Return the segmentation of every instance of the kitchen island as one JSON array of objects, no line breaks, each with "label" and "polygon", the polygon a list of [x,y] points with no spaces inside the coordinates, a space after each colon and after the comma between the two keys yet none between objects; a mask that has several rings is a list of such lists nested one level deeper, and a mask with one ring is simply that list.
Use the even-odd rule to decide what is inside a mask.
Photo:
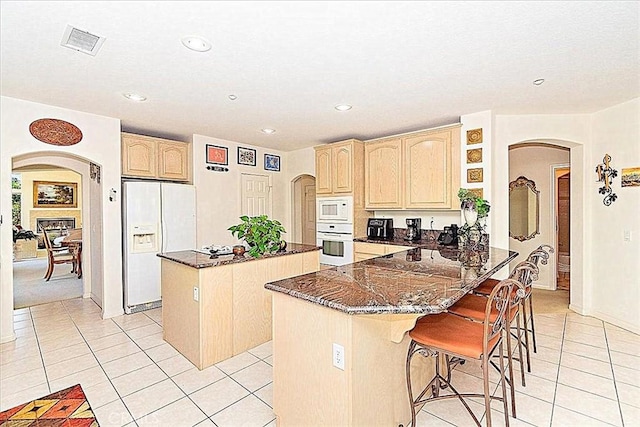
[{"label": "kitchen island", "polygon": [[158,254],[161,259],[161,275],[163,338],[200,369],[205,368],[268,341],[272,339],[272,314],[271,293],[263,288],[266,282],[292,277],[319,270],[319,247],[290,243],[285,250],[255,258],[246,253],[240,256],[229,255],[213,256],[196,251],[178,251]]},{"label": "kitchen island", "polygon": [[[410,339],[406,333],[421,316],[442,312],[484,280],[505,266],[519,254],[493,247],[487,252],[474,252],[415,248],[402,252],[265,284],[265,288],[273,291],[274,412],[280,426],[328,425],[335,426],[391,426],[406,425],[411,419],[405,378],[405,360]],[[412,377],[417,383],[426,384],[433,374],[433,360],[419,357],[412,365]]]}]

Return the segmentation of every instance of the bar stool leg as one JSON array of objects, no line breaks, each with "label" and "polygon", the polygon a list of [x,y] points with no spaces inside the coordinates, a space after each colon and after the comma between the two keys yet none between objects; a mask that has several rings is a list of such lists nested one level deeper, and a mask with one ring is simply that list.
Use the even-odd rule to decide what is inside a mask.
[{"label": "bar stool leg", "polygon": [[522,334],[523,330],[520,328],[520,324],[521,318],[519,310],[516,316],[516,325],[518,340],[518,355],[520,367],[521,374],[521,378],[522,386],[526,386],[524,368],[524,364],[522,350]]},{"label": "bar stool leg", "polygon": [[414,403],[412,390],[411,377],[411,364],[410,364],[412,356],[414,353],[416,345],[416,342],[412,340],[409,347],[408,352],[406,364],[406,374],[408,391],[410,404],[411,414],[411,426],[415,427],[416,421],[416,416]]},{"label": "bar stool leg", "polygon": [[533,343],[533,349],[534,353],[537,353],[536,337],[535,330],[534,319],[533,310],[532,299],[532,295],[530,294],[528,298],[529,302],[529,314],[531,321],[531,328]]},{"label": "bar stool leg", "polygon": [[521,305],[523,313],[524,333],[525,345],[527,365],[527,372],[531,372],[530,349],[529,339],[528,320],[526,305],[526,301],[522,300]]},{"label": "bar stool leg", "polygon": [[[503,342],[501,342],[499,346],[500,364],[503,404],[503,409],[505,412],[505,427],[509,427],[508,407],[506,389],[505,379],[504,364],[504,359]],[[513,415],[514,419],[516,417],[515,410],[514,383],[512,379],[511,384]],[[490,410],[490,406],[488,410],[487,421],[487,427],[491,427]],[[510,330],[509,333],[510,336]],[[485,400],[486,403],[486,397]]]},{"label": "bar stool leg", "polygon": [[[510,326],[507,326],[506,331],[507,353],[509,369],[509,381],[511,396],[512,413],[514,418],[516,417],[515,390],[515,384],[513,370],[513,359]],[[500,352],[500,369],[501,373],[504,373],[504,364],[502,350],[502,345],[501,343]],[[503,394],[503,396],[506,401],[506,394]]]}]

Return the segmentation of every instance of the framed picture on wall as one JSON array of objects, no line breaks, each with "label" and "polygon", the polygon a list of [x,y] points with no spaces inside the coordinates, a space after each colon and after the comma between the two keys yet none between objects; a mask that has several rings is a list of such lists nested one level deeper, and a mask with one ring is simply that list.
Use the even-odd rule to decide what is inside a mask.
[{"label": "framed picture on wall", "polygon": [[237,147],[237,160],[238,164],[252,166],[256,166],[256,150],[242,147]]},{"label": "framed picture on wall", "polygon": [[274,171],[280,171],[280,156],[269,154],[265,154],[264,157],[264,168],[265,170]]},{"label": "framed picture on wall", "polygon": [[218,146],[214,145],[206,144],[206,153],[205,160],[206,158],[206,163],[210,164],[223,165],[228,165],[228,148],[226,147]]},{"label": "framed picture on wall", "polygon": [[33,204],[34,208],[77,208],[77,183],[52,182],[38,181],[33,181]]}]

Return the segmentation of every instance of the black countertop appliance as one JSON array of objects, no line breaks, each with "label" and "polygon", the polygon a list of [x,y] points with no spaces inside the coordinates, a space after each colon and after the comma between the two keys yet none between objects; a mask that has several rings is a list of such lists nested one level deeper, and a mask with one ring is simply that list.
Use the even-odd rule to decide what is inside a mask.
[{"label": "black countertop appliance", "polygon": [[370,239],[392,239],[394,235],[393,224],[393,218],[369,218],[367,228],[367,237]]},{"label": "black countertop appliance", "polygon": [[413,241],[421,239],[421,218],[407,218],[406,221],[407,227],[405,240]]}]

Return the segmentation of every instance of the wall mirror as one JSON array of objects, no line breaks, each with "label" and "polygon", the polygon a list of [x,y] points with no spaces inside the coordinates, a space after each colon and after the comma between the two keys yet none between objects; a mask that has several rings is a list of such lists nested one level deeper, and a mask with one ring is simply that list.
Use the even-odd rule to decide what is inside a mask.
[{"label": "wall mirror", "polygon": [[517,240],[522,241],[532,239],[539,233],[539,192],[536,188],[534,181],[530,180],[523,176],[520,176],[509,184],[509,206],[510,210],[509,219],[509,236]]}]

